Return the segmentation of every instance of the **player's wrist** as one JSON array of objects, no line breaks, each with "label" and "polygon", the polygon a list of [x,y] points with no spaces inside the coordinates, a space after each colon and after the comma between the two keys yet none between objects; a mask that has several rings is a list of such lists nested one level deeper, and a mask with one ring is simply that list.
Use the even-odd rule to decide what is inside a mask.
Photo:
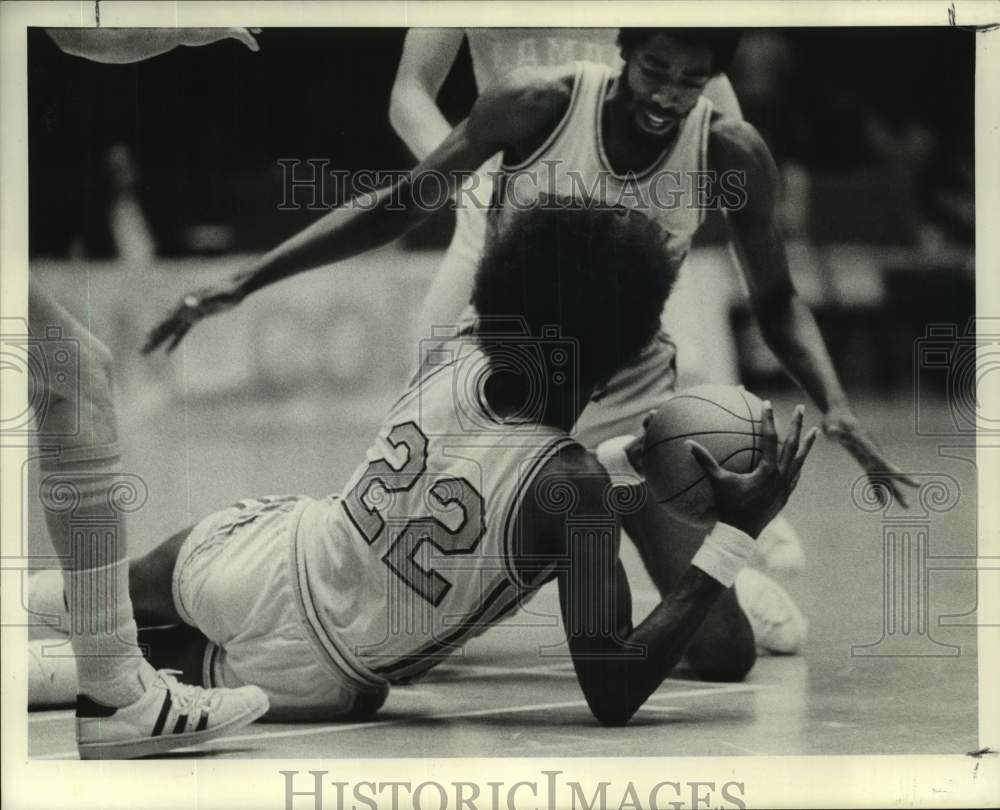
[{"label": "player's wrist", "polygon": [[692,560],[691,565],[700,569],[727,588],[732,586],[736,577],[750,562],[756,551],[754,537],[739,527],[728,523],[718,522],[705,539]]}]

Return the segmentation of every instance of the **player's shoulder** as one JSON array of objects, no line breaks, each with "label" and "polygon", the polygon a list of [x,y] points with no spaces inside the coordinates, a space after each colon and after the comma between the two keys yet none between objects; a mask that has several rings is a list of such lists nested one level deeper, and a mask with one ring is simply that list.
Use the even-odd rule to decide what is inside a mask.
[{"label": "player's shoulder", "polygon": [[554,559],[564,556],[566,539],[565,522],[572,516],[607,516],[607,494],[610,488],[610,478],[595,456],[575,442],[563,445],[546,460],[532,480],[520,505],[520,521],[533,528],[528,541],[533,555],[551,555]]},{"label": "player's shoulder", "polygon": [[552,130],[567,110],[572,96],[573,70],[566,67],[544,68],[516,68],[481,95],[475,104],[469,118],[468,133],[473,140],[487,144],[511,147],[520,152],[529,153],[545,135]]},{"label": "player's shoulder", "polygon": [[708,142],[709,161],[712,168],[721,171],[732,169],[739,170],[751,170],[769,165],[773,160],[764,140],[756,128],[747,121],[723,115],[716,114],[710,122]]},{"label": "player's shoulder", "polygon": [[574,72],[573,66],[563,65],[550,67],[528,66],[515,68],[506,74],[495,84],[483,94],[483,98],[494,103],[501,103],[508,106],[508,112],[520,114],[562,114],[568,105],[572,95]]}]

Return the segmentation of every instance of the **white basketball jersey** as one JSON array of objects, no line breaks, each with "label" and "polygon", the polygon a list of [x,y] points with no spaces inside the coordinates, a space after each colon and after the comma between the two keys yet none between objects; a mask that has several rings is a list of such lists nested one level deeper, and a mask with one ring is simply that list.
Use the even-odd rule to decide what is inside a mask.
[{"label": "white basketball jersey", "polygon": [[515,68],[530,66],[553,66],[580,61],[600,63],[617,68],[622,64],[616,40],[618,29],[614,28],[471,28],[466,30],[478,91],[481,93]]},{"label": "white basketball jersey", "polygon": [[[527,486],[548,459],[571,441],[564,432],[538,424],[532,418],[502,419],[491,413],[480,388],[487,368],[486,357],[472,340],[448,342],[433,352],[419,382],[410,387],[389,413],[363,464],[352,475],[340,498],[317,501],[306,507],[297,529],[297,559],[306,613],[317,635],[343,668],[392,681],[426,671],[524,602],[549,572],[541,569],[524,582],[513,566],[512,549],[521,548],[516,517]],[[571,355],[557,344],[538,349]]]},{"label": "white basketball jersey", "polygon": [[547,197],[561,196],[620,205],[640,212],[664,229],[668,256],[679,266],[689,249],[694,235],[704,220],[706,207],[700,198],[708,177],[706,157],[713,103],[702,96],[680,125],[676,139],[653,164],[637,173],[618,174],[611,166],[604,149],[601,127],[603,102],[616,71],[603,65],[579,62],[576,68],[571,98],[565,115],[544,143],[524,161],[515,165],[502,164],[505,174],[498,182],[491,211],[487,239],[496,234],[517,211],[526,209]]}]

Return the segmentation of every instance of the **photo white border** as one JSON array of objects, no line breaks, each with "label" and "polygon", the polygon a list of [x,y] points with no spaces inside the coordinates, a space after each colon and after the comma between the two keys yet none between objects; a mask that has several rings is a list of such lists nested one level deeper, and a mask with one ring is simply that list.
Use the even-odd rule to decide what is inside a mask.
[{"label": "photo white border", "polygon": [[[1000,805],[1000,756],[941,756],[485,759],[215,760],[209,758],[95,763],[27,760],[25,628],[2,627],[2,802],[12,808],[218,808],[285,807],[284,782],[278,770],[329,770],[329,779],[472,781],[542,779],[541,770],[562,770],[561,781],[574,779],[592,787],[602,779],[635,784],[641,796],[656,782],[692,780],[744,783],[743,798],[750,807],[979,807]],[[952,9],[957,24],[967,26],[1000,22],[1000,3],[994,2],[684,2],[554,2],[364,2],[99,2],[101,26],[206,26],[299,27],[322,26],[617,26],[671,24],[774,26],[944,25]],[[0,5],[0,187],[0,316],[27,317],[27,135],[26,26],[94,26],[95,2],[5,2]],[[995,235],[1000,218],[1000,31],[977,34],[977,80],[976,95],[977,311],[980,316],[1000,316],[1000,243]],[[1000,627],[978,629],[980,746],[1000,750]],[[990,457],[1000,451],[999,440],[979,449],[979,555],[1000,557],[999,464]],[[5,448],[2,471],[2,547],[5,560],[20,557],[22,493],[8,488],[19,479],[25,451]],[[979,572],[979,623],[1000,625],[1000,593],[994,576]],[[17,573],[3,564],[2,615],[20,614]],[[998,413],[1000,374],[985,377],[979,398],[983,412]],[[6,414],[27,399],[24,385],[2,386]]]}]

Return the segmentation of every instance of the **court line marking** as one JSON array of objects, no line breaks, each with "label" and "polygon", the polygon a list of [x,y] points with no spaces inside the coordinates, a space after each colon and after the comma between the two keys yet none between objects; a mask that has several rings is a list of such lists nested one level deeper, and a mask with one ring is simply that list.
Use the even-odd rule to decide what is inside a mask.
[{"label": "court line marking", "polygon": [[[357,723],[325,726],[321,728],[298,729],[276,732],[265,732],[217,738],[208,742],[214,746],[220,743],[253,742],[293,737],[303,737],[339,733],[377,727],[386,727],[428,720],[457,719],[500,715],[553,709],[587,707],[586,700],[569,701],[504,707],[497,707],[478,710],[424,714],[388,720],[376,720]],[[692,689],[661,697],[673,700],[681,698],[759,690],[758,685],[735,684],[717,688]],[[76,750],[28,757],[34,759],[67,759],[78,755]],[[648,700],[640,709],[649,708],[654,711],[669,708],[658,704],[650,704]],[[192,746],[175,750],[182,751],[191,750]]]},{"label": "court line marking", "polygon": [[[552,677],[560,677],[575,676],[575,671],[571,662],[539,666],[511,667],[480,664],[454,665],[444,672],[451,673],[476,675],[486,677],[494,676],[521,675]],[[678,678],[665,678],[662,684],[681,687],[686,690],[697,689],[727,689],[734,684],[723,682],[709,682]],[[436,683],[432,678],[422,683],[430,685]]]},{"label": "court line marking", "polygon": [[[460,670],[464,674],[484,676],[527,675],[560,678],[566,678],[574,676],[572,664],[558,664],[541,667],[506,667],[487,665],[461,665],[450,671],[454,672]],[[730,692],[732,684],[701,682],[682,679],[667,678],[663,681],[663,685],[682,687],[685,694],[697,690],[703,693],[724,689]],[[75,717],[75,709],[65,710],[45,710],[27,715],[29,724],[48,722]],[[393,697],[413,698],[430,696],[431,692],[425,689],[408,686],[401,686],[393,689],[391,693]],[[655,692],[647,701],[652,701],[665,696]],[[427,681],[428,685],[433,685],[434,681]]]}]

